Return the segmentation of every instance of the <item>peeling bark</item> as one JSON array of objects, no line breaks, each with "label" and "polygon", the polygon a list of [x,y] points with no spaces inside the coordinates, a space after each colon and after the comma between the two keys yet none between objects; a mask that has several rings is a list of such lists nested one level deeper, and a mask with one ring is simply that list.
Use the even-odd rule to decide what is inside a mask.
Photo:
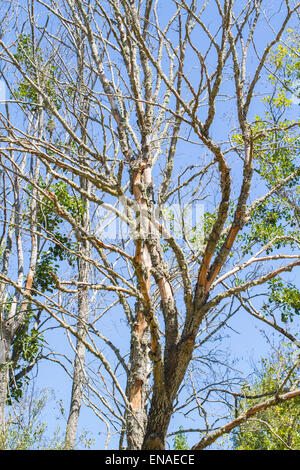
[{"label": "peeling bark", "polygon": [[150,372],[149,343],[149,328],[146,321],[141,303],[137,301],[136,310],[136,320],[132,332],[131,338],[130,365],[127,387],[127,394],[130,404],[130,408],[126,414],[127,430],[126,428],[127,440],[127,448],[130,450],[136,450],[141,448],[143,442],[146,424],[147,424],[147,412],[146,408],[147,402],[148,384]]},{"label": "peeling bark", "polygon": [[147,402],[146,398],[148,390],[148,383],[150,371],[149,344],[149,327],[147,322],[146,315],[149,317],[149,311],[151,307],[151,295],[150,291],[151,283],[151,259],[144,239],[147,235],[149,228],[149,223],[145,215],[144,211],[148,211],[148,202],[143,191],[143,186],[148,186],[152,181],[150,168],[145,163],[145,161],[141,161],[138,169],[133,171],[132,176],[132,190],[137,206],[137,224],[136,233],[139,238],[136,241],[136,250],[135,257],[136,273],[143,300],[136,302],[136,310],[135,321],[131,333],[131,341],[130,364],[129,374],[127,386],[127,393],[130,404],[130,410],[127,410],[127,441],[128,449],[140,449],[143,442],[147,418],[146,406]]}]

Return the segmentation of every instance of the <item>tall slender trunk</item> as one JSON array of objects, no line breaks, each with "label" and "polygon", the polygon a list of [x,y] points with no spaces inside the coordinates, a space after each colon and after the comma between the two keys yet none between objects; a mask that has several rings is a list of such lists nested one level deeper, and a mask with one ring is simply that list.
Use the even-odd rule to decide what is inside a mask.
[{"label": "tall slender trunk", "polygon": [[[87,285],[89,282],[90,265],[88,260],[91,255],[91,250],[90,243],[86,240],[82,240],[79,245],[78,250],[82,256],[78,262],[78,295],[77,299],[78,311],[77,313],[78,317],[77,328],[76,349],[73,373],[73,381],[70,407],[66,430],[65,445],[66,449],[73,449],[75,445],[77,433],[80,410],[82,402],[83,390],[85,357],[86,349],[84,343],[87,333],[87,325],[89,314],[89,289]],[[84,205],[84,210],[81,219],[82,226],[85,231],[89,231],[90,223],[90,210],[88,198],[82,197],[81,200]],[[81,179],[81,186],[85,191],[89,191],[89,184],[83,176]]]},{"label": "tall slender trunk", "polygon": [[0,365],[0,449],[4,449],[3,444],[5,432],[5,421],[6,399],[7,395],[8,377],[8,370],[4,363],[6,361],[2,361]]},{"label": "tall slender trunk", "polygon": [[[5,430],[5,415],[8,384],[9,377],[8,368],[6,364],[9,360],[10,342],[7,337],[7,332],[5,322],[6,289],[6,285],[5,282],[0,282],[0,442],[2,447],[2,436],[4,436]],[[2,274],[7,275],[9,260],[12,249],[13,224],[11,224],[8,229],[5,248],[3,251],[2,260]],[[11,221],[14,221],[14,210],[11,216]]]},{"label": "tall slender trunk", "polygon": [[[85,357],[86,349],[84,343],[87,333],[87,325],[89,314],[89,289],[87,285],[89,282],[90,265],[88,260],[91,256],[91,249],[90,244],[86,239],[80,242],[78,249],[82,256],[78,262],[78,294],[77,301],[78,309],[77,314],[78,318],[77,327],[76,350],[73,373],[73,379],[70,409],[67,423],[65,441],[65,447],[72,450],[75,446],[77,433],[80,410],[82,402],[83,391],[84,373]],[[83,229],[88,232],[90,225],[90,210],[88,198],[82,197],[81,200],[84,205],[84,210],[81,219]],[[85,191],[89,191],[89,183],[83,176],[81,179],[81,186]]]},{"label": "tall slender trunk", "polygon": [[[85,357],[86,352],[84,343],[87,333],[87,323],[89,315],[89,289],[87,285],[89,281],[90,266],[88,260],[91,256],[91,250],[90,243],[86,240],[82,240],[78,249],[83,257],[78,260],[78,316],[76,346],[76,351],[73,374],[73,379],[71,401],[66,431],[65,442],[65,447],[72,450],[75,446],[79,417],[83,394],[84,371]],[[78,73],[79,109],[80,110],[79,117],[81,138],[86,145],[87,141],[88,108],[87,101],[87,91],[84,76],[85,34],[78,28],[76,28],[76,35],[78,43],[77,57]],[[86,196],[81,196],[81,201],[84,208],[81,218],[82,227],[86,233],[90,231],[90,210],[89,201]],[[86,192],[90,192],[90,184],[85,177],[80,177],[80,186]],[[85,165],[86,154],[83,149],[79,149],[81,163]],[[74,18],[75,24],[78,19]]]},{"label": "tall slender trunk", "polygon": [[11,342],[9,337],[5,333],[2,328],[0,340],[0,449],[5,449],[5,442],[6,420],[6,408],[7,398],[9,383],[9,364],[10,358]]},{"label": "tall slender trunk", "polygon": [[[73,381],[71,399],[70,409],[67,424],[65,440],[65,447],[69,449],[73,449],[75,445],[80,411],[82,400],[84,376],[85,350],[85,346],[83,342],[86,337],[86,323],[88,319],[89,307],[88,288],[80,285],[78,287],[78,319],[77,332],[78,336],[76,340],[76,352],[73,375]],[[89,262],[83,259],[79,259],[79,283],[87,283],[89,280]],[[86,255],[89,253],[89,248],[88,243],[82,243],[81,252]]]}]

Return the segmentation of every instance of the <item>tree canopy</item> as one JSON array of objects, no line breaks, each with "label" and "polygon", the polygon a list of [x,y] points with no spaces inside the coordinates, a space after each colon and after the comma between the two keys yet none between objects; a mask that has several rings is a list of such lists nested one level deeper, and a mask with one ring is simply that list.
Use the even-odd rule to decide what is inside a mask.
[{"label": "tree canopy", "polygon": [[[288,401],[263,411],[257,416],[252,418],[240,427],[234,436],[234,448],[237,450],[300,450],[300,404],[299,397],[291,401]],[[238,407],[240,413],[246,408],[261,401],[275,390],[277,391],[286,389],[288,390],[296,384],[299,379],[299,366],[295,368],[292,356],[293,352],[289,350],[277,351],[271,359],[262,361],[261,368],[253,384],[244,386],[244,392],[246,396],[260,397],[252,399],[247,398],[239,400]]]},{"label": "tree canopy", "polygon": [[[295,276],[300,264],[299,245],[299,173],[298,157],[299,41],[295,27],[299,18],[299,5],[292,0],[285,0],[272,8],[265,0],[211,0],[203,3],[195,0],[30,0],[26,3],[5,1],[0,40],[0,77],[8,92],[0,111],[0,217],[0,430],[5,433],[5,411],[14,401],[19,399],[32,371],[56,365],[71,382],[64,447],[71,450],[75,446],[81,406],[90,408],[99,421],[104,448],[163,450],[175,439],[175,446],[186,446],[185,435],[194,440],[191,446],[196,451],[212,445],[219,437],[281,404],[284,410],[294,406],[300,395],[299,385],[273,390],[265,401],[253,405],[246,400],[233,420],[231,415],[249,371],[240,371],[226,348],[226,335],[254,322],[299,349],[299,291]],[[288,377],[296,368],[297,355],[285,371]]]}]

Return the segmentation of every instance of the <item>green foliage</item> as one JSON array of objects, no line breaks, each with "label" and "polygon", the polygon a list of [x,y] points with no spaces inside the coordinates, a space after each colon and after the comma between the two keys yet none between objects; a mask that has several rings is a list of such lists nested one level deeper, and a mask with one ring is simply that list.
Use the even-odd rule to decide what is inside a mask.
[{"label": "green foliage", "polygon": [[[266,250],[266,254],[270,254],[274,250],[287,245],[292,248],[298,247],[295,240],[299,232],[293,228],[296,226],[295,217],[288,204],[285,204],[284,199],[277,196],[273,196],[259,205],[253,210],[249,222],[244,226],[249,230],[239,238],[243,241],[243,254],[253,254],[254,250],[257,246],[263,246],[272,240],[274,240],[273,244]],[[283,239],[280,237],[292,235],[294,239]]]},{"label": "green foliage", "polygon": [[[14,400],[18,401],[22,398],[24,386],[28,381],[28,376],[26,372],[26,369],[30,363],[36,359],[39,354],[44,343],[43,335],[34,328],[34,324],[36,321],[36,314],[31,309],[30,304],[27,310],[25,319],[21,327],[14,336],[12,344],[12,360],[9,364],[13,372],[13,376],[10,381],[9,388],[9,392],[7,398],[7,404],[11,406]],[[9,296],[6,301],[3,311],[4,318],[6,318],[12,308],[12,304],[15,300],[14,296]],[[21,305],[20,304],[17,305],[16,312],[17,316]],[[20,376],[18,374],[22,371],[25,373]]]},{"label": "green foliage", "polygon": [[[66,261],[73,267],[76,258],[70,251],[74,250],[77,245],[64,234],[62,226],[63,220],[56,212],[53,202],[45,197],[41,201],[37,215],[37,219],[40,225],[44,227],[53,236],[53,241],[47,243],[45,249],[40,252],[34,276],[32,295],[38,295],[38,292],[52,292],[56,286],[53,274],[56,275],[60,267],[59,262]],[[43,337],[40,333],[34,326],[36,320],[36,316],[29,306],[24,323],[15,336],[13,343],[13,365],[14,377],[10,384],[10,388],[8,396],[8,404],[12,404],[13,400],[19,401],[22,397],[24,388],[29,379],[26,369],[40,354],[44,341]],[[84,211],[84,205],[82,201],[69,194],[67,184],[60,182],[59,183],[51,185],[49,189],[55,196],[60,205],[64,207],[75,219],[80,220]],[[5,311],[9,311],[13,298],[7,304]],[[39,184],[42,189],[46,188],[45,184],[41,179]],[[19,371],[26,372],[18,376]],[[32,188],[29,185],[29,194]],[[30,207],[28,198],[28,211]],[[20,307],[19,305],[16,312],[17,314]]]},{"label": "green foliage", "polygon": [[289,97],[291,90],[298,99],[300,98],[300,85],[299,81],[300,77],[299,42],[299,37],[291,27],[287,31],[287,39],[284,44],[279,44],[271,53],[269,57],[269,61],[272,65],[275,73],[270,73],[269,78],[273,85],[278,88],[277,96],[274,98],[267,97],[267,102],[272,99],[273,105],[279,108],[282,106],[290,105],[291,101]]},{"label": "green foliage", "polygon": [[[275,186],[279,180],[288,176],[295,171],[297,167],[296,162],[296,158],[299,141],[298,135],[292,130],[296,121],[284,119],[274,123],[268,110],[263,121],[257,115],[252,126],[252,130],[255,140],[253,151],[254,153],[254,160],[261,175],[266,181],[269,188]],[[291,188],[295,184],[296,180],[291,180],[287,185]],[[276,129],[274,126],[276,123]]]},{"label": "green foliage", "polygon": [[217,209],[214,213],[206,212],[205,211],[204,218],[204,232],[207,239],[209,235],[210,234],[214,224],[216,222],[217,216]]},{"label": "green foliage", "polygon": [[273,314],[275,309],[280,309],[281,313],[281,320],[285,322],[288,320],[292,320],[294,315],[300,315],[300,292],[298,288],[291,283],[286,283],[281,277],[277,277],[272,279],[268,282],[269,288],[269,298],[268,305],[263,306],[265,310],[270,310]]},{"label": "green foliage", "polygon": [[[299,58],[299,45],[292,30],[288,30],[287,46],[280,45],[270,54],[269,63],[275,72],[268,77],[274,88],[274,94],[263,100],[268,107],[264,119],[260,119],[257,115],[252,126],[252,132],[254,140],[253,152],[255,167],[268,189],[272,189],[281,180],[293,174],[297,168],[296,158],[299,145],[299,137],[294,131],[294,121],[282,119],[283,113],[291,107],[292,100],[287,97],[299,92],[300,65]],[[299,191],[299,176],[290,180],[283,190],[274,194],[262,203],[258,205],[252,213],[244,234],[239,237],[243,245],[243,254],[253,254],[256,249],[275,239],[273,243],[266,251],[267,255],[278,248],[287,247],[292,250],[298,249],[297,240],[299,233],[296,212],[288,192],[293,194],[293,199]],[[282,322],[292,321],[294,316],[300,314],[300,293],[298,287],[277,276],[268,282],[268,300],[263,307],[264,313],[273,315],[276,311],[280,312]],[[236,135],[234,139],[237,144],[241,144],[241,136]]]},{"label": "green foliage", "polygon": [[[51,273],[56,274],[59,268],[58,261],[67,261],[72,267],[75,261],[75,257],[70,251],[76,249],[76,244],[66,235],[62,233],[62,227],[63,219],[57,213],[53,202],[44,196],[41,202],[37,217],[38,222],[49,232],[51,232],[55,242],[48,245],[47,249],[40,254],[34,280],[34,288],[43,292],[53,292],[55,285],[55,281]],[[85,209],[83,201],[69,194],[67,183],[61,181],[52,185],[48,188],[55,196],[59,204],[67,210],[75,220],[80,221]],[[40,181],[40,187],[45,189],[46,187],[44,183]]]},{"label": "green foliage", "polygon": [[[79,221],[82,216],[84,212],[85,208],[83,201],[79,199],[74,196],[70,195],[67,183],[60,181],[52,185],[48,189],[47,187],[48,191],[54,194],[56,198],[58,203],[66,209],[72,216],[75,220]],[[62,223],[62,219],[56,212],[54,203],[50,200],[48,198],[44,197],[41,202],[40,210],[37,217],[39,222],[48,230],[52,232]],[[40,179],[39,186],[43,189],[47,188],[44,182]]]},{"label": "green foliage", "polygon": [[0,437],[0,448],[4,450],[34,450],[41,449],[56,450],[63,449],[64,444],[60,434],[59,427],[54,433],[50,439],[47,435],[47,426],[46,422],[42,420],[42,414],[48,399],[48,392],[44,392],[38,396],[23,399],[19,406],[10,411],[7,420],[5,434]]},{"label": "green foliage", "polygon": [[[29,307],[26,316],[21,328],[18,330],[13,340],[13,359],[12,363],[14,376],[10,382],[10,387],[7,400],[7,404],[12,405],[13,400],[19,401],[22,398],[25,385],[29,382],[29,377],[26,370],[31,362],[36,360],[36,359],[40,353],[44,343],[43,335],[33,326],[36,321],[36,315]],[[18,375],[19,371],[25,372],[19,376]]]},{"label": "green foliage", "polygon": [[[300,450],[300,399],[297,398],[269,408],[261,412],[256,417],[251,418],[238,429],[233,438],[233,443],[235,450],[285,450],[289,448]],[[277,357],[262,360],[261,370],[252,384],[246,384],[247,395],[258,395],[277,390],[286,378],[293,363],[293,353],[290,348],[286,348],[284,352]],[[240,414],[246,409],[260,402],[267,400],[268,396],[258,399],[241,399],[238,406],[238,414]],[[299,375],[299,366],[290,376],[284,387],[290,388],[293,384]]]},{"label": "green foliage", "polygon": [[[283,179],[293,174],[298,168],[297,161],[299,142],[299,137],[296,131],[297,127],[295,121],[287,119],[284,115],[290,110],[293,101],[291,95],[299,93],[299,85],[298,81],[300,76],[299,44],[293,31],[289,29],[285,47],[281,44],[271,52],[269,59],[269,66],[272,70],[268,78],[272,86],[273,93],[263,100],[266,105],[266,111],[263,118],[256,116],[252,126],[253,150],[253,159],[256,172],[261,176],[261,180],[268,190],[272,189]],[[252,213],[244,234],[239,236],[239,240],[243,243],[243,254],[253,254],[254,250],[266,244],[277,236],[276,242],[267,250],[267,254],[278,248],[287,246],[293,249],[298,246],[295,241],[299,236],[297,220],[296,196],[299,191],[299,177],[294,177],[280,190],[274,192],[272,196],[257,206]],[[242,143],[242,135],[233,135],[233,140],[239,148]],[[284,240],[278,237],[291,237]]]},{"label": "green foliage", "polygon": [[[30,35],[26,34],[21,34],[17,41],[14,57],[23,68],[32,81],[38,85],[43,90],[58,111],[61,107],[61,101],[56,92],[56,83],[57,67],[52,64],[45,64],[42,54],[42,50],[39,48],[34,49]],[[23,80],[17,83],[17,88],[14,92],[14,97],[19,100],[24,102],[24,107],[27,107],[32,110],[36,110],[39,103],[39,95],[37,92],[28,80],[23,79]],[[44,101],[42,104],[46,110],[47,106]]]},{"label": "green foliage", "polygon": [[[174,443],[174,450],[188,450],[189,448],[187,442],[187,438],[185,433],[183,432],[179,432],[181,433],[176,434],[174,440],[173,445]],[[180,426],[179,429],[182,430],[182,426]]]},{"label": "green foliage", "polygon": [[[15,405],[9,412],[6,423],[6,430],[4,434],[0,435],[0,449],[5,450],[61,450],[65,449],[65,441],[59,426],[53,431],[49,432],[47,424],[43,417],[43,415],[50,403],[50,396],[47,390],[37,393],[32,390],[31,392],[27,389],[27,396],[22,399],[17,406]],[[79,437],[77,444],[84,448],[90,448],[93,444],[93,439],[89,438],[87,432],[83,431]],[[62,416],[56,418],[61,420]]]}]

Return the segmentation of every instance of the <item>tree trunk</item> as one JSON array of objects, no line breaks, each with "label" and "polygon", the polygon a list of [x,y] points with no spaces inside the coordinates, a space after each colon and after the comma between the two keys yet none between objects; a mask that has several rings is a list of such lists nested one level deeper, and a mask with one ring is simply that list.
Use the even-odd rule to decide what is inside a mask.
[{"label": "tree trunk", "polygon": [[6,408],[7,398],[9,383],[9,371],[10,349],[10,340],[7,339],[4,332],[2,332],[2,336],[0,339],[0,449],[5,448],[5,441],[6,419]]},{"label": "tree trunk", "polygon": [[[78,325],[77,329],[78,337],[76,340],[76,354],[74,366],[72,391],[70,408],[66,430],[65,447],[69,449],[73,449],[75,445],[80,411],[82,399],[84,375],[85,351],[85,344],[81,341],[86,339],[86,323],[88,319],[89,307],[88,292],[88,288],[78,286]],[[79,265],[79,282],[88,282],[89,278],[89,266],[88,262],[84,260],[80,260]]]},{"label": "tree trunk", "polygon": [[194,339],[195,335],[191,334],[183,337],[179,343],[173,347],[172,352],[165,350],[163,382],[161,383],[157,382],[154,387],[150,410],[148,414],[148,418],[147,427],[144,440],[142,447],[143,450],[164,450],[166,445],[166,436],[173,410],[173,404],[192,357],[194,346]]},{"label": "tree trunk", "polygon": [[[87,333],[87,325],[89,314],[89,289],[87,285],[89,281],[90,265],[88,260],[91,256],[91,249],[90,244],[86,239],[80,242],[79,250],[82,255],[78,262],[78,281],[83,284],[78,286],[78,319],[76,345],[76,354],[74,366],[72,391],[70,408],[66,430],[65,445],[66,449],[73,449],[75,445],[80,411],[83,393],[84,368],[85,358],[85,347],[84,343]],[[87,133],[86,129],[88,120],[88,106],[86,100],[86,85],[84,79],[84,54],[85,35],[76,25],[76,35],[78,43],[77,60],[79,81],[78,86],[81,95],[79,107],[80,111],[80,128],[82,141],[86,144],[87,140]],[[86,196],[82,196],[81,200],[83,204],[84,210],[81,216],[81,220],[82,228],[88,232],[90,228],[90,210],[89,201]],[[80,185],[86,192],[90,192],[90,184],[85,177],[80,177]],[[85,151],[80,148],[81,160],[82,164],[84,164],[86,157]],[[75,23],[78,21],[74,18]]]},{"label": "tree trunk", "polygon": [[148,417],[148,424],[147,429],[142,447],[143,450],[164,450],[166,445],[166,435],[170,420],[172,412],[172,400],[168,399],[167,393],[161,394],[161,392],[155,393],[155,391],[152,400],[151,408]]},{"label": "tree trunk", "polygon": [[[83,391],[85,352],[86,349],[84,343],[87,333],[87,325],[89,314],[89,289],[87,285],[89,281],[90,265],[88,260],[91,255],[90,243],[86,240],[81,242],[79,250],[83,256],[78,262],[78,317],[76,345],[76,352],[73,375],[73,382],[70,408],[66,430],[65,447],[69,449],[74,449],[76,438]],[[90,218],[89,204],[86,198],[83,199],[85,205],[82,217],[82,225],[85,230],[89,230],[89,216]],[[86,180],[83,177],[80,184],[87,190],[89,186]]]},{"label": "tree trunk", "polygon": [[147,215],[150,209],[149,202],[145,197],[145,192],[142,188],[148,188],[152,183],[151,168],[143,160],[139,160],[139,167],[132,172],[132,193],[137,204],[135,233],[136,239],[136,250],[135,254],[136,274],[141,292],[143,297],[143,301],[138,300],[136,303],[136,312],[135,323],[132,328],[131,337],[130,365],[127,386],[127,394],[130,404],[130,408],[126,414],[127,427],[126,431],[127,435],[127,448],[131,450],[141,449],[143,443],[147,422],[146,401],[150,371],[149,342],[149,328],[146,317],[148,316],[151,309],[151,257],[146,243],[146,239],[149,235],[150,229],[149,221]]},{"label": "tree trunk", "polygon": [[126,420],[127,426],[126,432],[127,436],[127,450],[137,450],[141,449],[143,443],[147,422],[146,398],[148,390],[148,384],[150,369],[149,346],[148,348],[149,336],[149,330],[140,302],[137,302],[136,308],[137,312],[136,317],[136,322],[132,330],[130,358],[130,367],[127,385],[127,394],[131,407],[127,412]]}]

